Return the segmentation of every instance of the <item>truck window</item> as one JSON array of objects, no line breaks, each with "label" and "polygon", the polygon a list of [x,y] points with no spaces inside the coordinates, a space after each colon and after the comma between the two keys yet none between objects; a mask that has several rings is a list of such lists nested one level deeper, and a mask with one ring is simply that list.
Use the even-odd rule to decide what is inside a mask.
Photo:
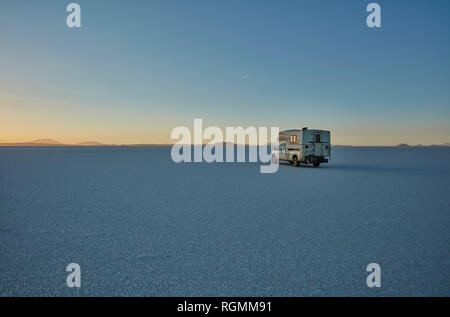
[{"label": "truck window", "polygon": [[285,147],[285,143],[282,143],[279,148],[280,151],[284,150]]},{"label": "truck window", "polygon": [[315,137],[315,143],[320,143],[321,142],[320,138],[320,134],[316,134]]},{"label": "truck window", "polygon": [[290,143],[296,143],[296,135],[291,135],[290,138]]}]

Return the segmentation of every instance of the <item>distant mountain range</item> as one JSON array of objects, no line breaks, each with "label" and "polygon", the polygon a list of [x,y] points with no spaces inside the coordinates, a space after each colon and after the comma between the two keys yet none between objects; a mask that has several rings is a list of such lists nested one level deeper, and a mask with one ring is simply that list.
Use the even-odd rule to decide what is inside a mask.
[{"label": "distant mountain range", "polygon": [[[62,143],[58,141],[51,139],[37,139],[29,142],[7,143],[0,143],[0,146],[168,146],[173,144],[147,144],[143,143],[137,144],[105,144],[100,142],[94,141],[86,141],[73,144]],[[450,142],[438,145],[420,145],[422,144],[414,145],[409,145],[405,143],[401,143],[396,146],[398,147],[420,147],[431,146],[429,147],[435,146],[446,147],[450,146]],[[337,147],[346,146],[352,146],[350,145],[332,145]],[[223,142],[224,147],[227,142]]]},{"label": "distant mountain range", "polygon": [[434,147],[438,146],[443,147],[450,146],[450,143],[448,142],[446,143],[441,144],[425,145],[420,144],[416,145],[410,145],[406,143],[401,143],[396,146],[398,147],[420,147],[429,146],[433,147],[434,145]]},{"label": "distant mountain range", "polygon": [[99,143],[101,142],[91,141],[87,141],[74,144],[67,144],[51,139],[37,139],[29,142],[15,143],[0,143],[0,146],[107,146],[107,144]]},{"label": "distant mountain range", "polygon": [[166,145],[170,144],[105,144],[100,142],[94,141],[86,141],[73,144],[69,144],[60,142],[53,139],[37,139],[32,141],[27,142],[5,143],[0,143],[0,146],[147,146]]}]

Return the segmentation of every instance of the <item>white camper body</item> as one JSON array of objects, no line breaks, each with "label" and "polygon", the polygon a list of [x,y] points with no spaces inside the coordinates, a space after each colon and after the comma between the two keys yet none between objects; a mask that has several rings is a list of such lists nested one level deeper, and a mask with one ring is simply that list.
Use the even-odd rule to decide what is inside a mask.
[{"label": "white camper body", "polygon": [[302,130],[287,130],[279,132],[279,150],[278,155],[280,161],[287,161],[292,162],[296,167],[300,163],[311,164],[315,167],[318,167],[322,163],[327,163],[331,156],[330,132],[325,130],[311,130],[307,128],[303,128]]}]

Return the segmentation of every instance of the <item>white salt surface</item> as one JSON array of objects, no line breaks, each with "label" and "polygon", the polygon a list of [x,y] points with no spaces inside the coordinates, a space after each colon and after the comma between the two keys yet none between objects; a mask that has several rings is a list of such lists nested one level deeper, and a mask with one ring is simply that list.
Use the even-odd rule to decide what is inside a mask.
[{"label": "white salt surface", "polygon": [[[449,272],[450,268],[450,148],[333,148],[332,160],[318,168],[281,166],[277,174],[259,174],[259,163],[227,164],[176,164],[171,161],[169,147],[2,147],[0,153],[0,295],[39,296],[386,296],[450,296]],[[66,287],[66,267],[71,261],[81,265],[82,288]],[[372,262],[381,265],[382,288],[366,287],[366,265]]]}]

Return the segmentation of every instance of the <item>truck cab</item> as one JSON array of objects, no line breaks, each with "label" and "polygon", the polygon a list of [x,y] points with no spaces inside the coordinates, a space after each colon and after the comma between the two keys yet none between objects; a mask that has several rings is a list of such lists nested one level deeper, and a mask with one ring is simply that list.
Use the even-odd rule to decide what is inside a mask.
[{"label": "truck cab", "polygon": [[325,130],[320,130],[304,128],[300,130],[295,129],[282,131],[279,134],[279,143],[278,160],[290,162],[295,166],[299,166],[300,163],[311,164],[315,167],[319,167],[320,163],[327,163],[331,156],[330,132]]}]

